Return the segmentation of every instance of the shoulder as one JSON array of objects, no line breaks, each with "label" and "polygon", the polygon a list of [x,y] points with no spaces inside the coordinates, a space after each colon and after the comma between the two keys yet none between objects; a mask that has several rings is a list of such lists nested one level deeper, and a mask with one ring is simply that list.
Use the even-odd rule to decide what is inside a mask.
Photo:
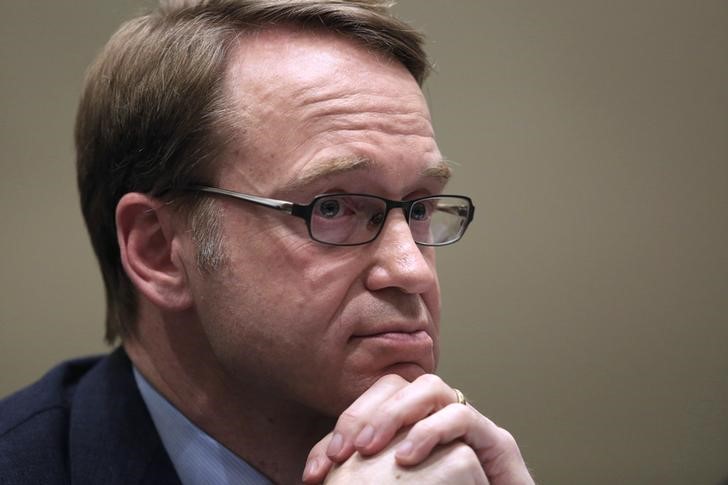
[{"label": "shoulder", "polygon": [[4,438],[18,428],[23,428],[27,425],[31,425],[38,419],[42,419],[47,413],[54,414],[67,409],[72,400],[77,384],[90,369],[100,361],[102,357],[86,357],[65,362],[53,368],[38,381],[1,400],[0,401],[0,440]]},{"label": "shoulder", "polygon": [[62,478],[68,476],[67,456],[70,412],[76,388],[84,375],[100,361],[101,357],[90,357],[66,362],[55,367],[37,382],[0,401],[0,483],[62,483],[67,482]]},{"label": "shoulder", "polygon": [[80,359],[66,362],[53,369],[39,381],[0,402],[0,485],[16,485],[34,483],[57,485],[72,483],[101,483],[109,485],[180,483],[134,380],[131,362],[121,346],[108,356]]}]

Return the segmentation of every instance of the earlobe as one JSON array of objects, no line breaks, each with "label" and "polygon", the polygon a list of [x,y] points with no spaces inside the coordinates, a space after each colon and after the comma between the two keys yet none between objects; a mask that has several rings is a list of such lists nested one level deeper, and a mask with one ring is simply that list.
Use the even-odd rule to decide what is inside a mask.
[{"label": "earlobe", "polygon": [[139,193],[127,193],[120,199],[116,209],[116,218],[117,236],[122,264],[126,273],[140,294],[162,309],[170,311],[180,311],[189,308],[192,301],[186,274],[181,258],[176,253],[180,251],[180,242],[177,238],[170,212],[165,208],[163,203],[147,195]]}]

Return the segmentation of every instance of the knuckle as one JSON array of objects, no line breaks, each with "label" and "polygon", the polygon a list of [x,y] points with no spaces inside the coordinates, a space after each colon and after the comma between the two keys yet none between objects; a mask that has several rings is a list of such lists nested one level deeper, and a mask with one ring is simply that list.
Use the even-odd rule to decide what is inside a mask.
[{"label": "knuckle", "polygon": [[505,452],[509,453],[518,452],[518,446],[516,441],[512,434],[505,429],[498,427],[497,430],[497,443],[499,448]]},{"label": "knuckle", "polygon": [[399,386],[407,382],[404,378],[396,374],[388,374],[378,379],[375,385],[383,385],[388,387],[392,387]]},{"label": "knuckle", "polygon": [[421,384],[427,387],[442,387],[446,386],[443,380],[438,376],[434,374],[423,374],[414,380],[419,384]]},{"label": "knuckle", "polygon": [[453,419],[459,420],[470,421],[473,415],[473,411],[469,407],[461,405],[457,403],[452,403],[447,405],[447,411],[451,415]]},{"label": "knuckle", "polygon": [[409,437],[415,441],[423,440],[427,437],[439,434],[440,429],[437,423],[430,419],[425,419],[418,422],[413,425],[409,433]]},{"label": "knuckle", "polygon": [[401,400],[401,396],[395,395],[391,400],[384,403],[379,407],[375,416],[372,419],[378,422],[393,421],[398,423],[404,420],[404,416],[408,413],[408,408],[403,408],[400,402]]},{"label": "knuckle", "polygon": [[461,442],[456,442],[451,445],[450,455],[450,462],[455,469],[463,471],[481,467],[480,462],[474,450],[469,446]]},{"label": "knuckle", "polygon": [[337,421],[336,428],[340,429],[345,428],[354,423],[359,422],[362,418],[361,414],[357,410],[349,408],[342,412]]},{"label": "knuckle", "polygon": [[451,387],[440,377],[434,374],[424,374],[415,380],[416,383],[426,389],[437,400],[437,406],[441,408],[446,406],[451,403],[455,394]]}]

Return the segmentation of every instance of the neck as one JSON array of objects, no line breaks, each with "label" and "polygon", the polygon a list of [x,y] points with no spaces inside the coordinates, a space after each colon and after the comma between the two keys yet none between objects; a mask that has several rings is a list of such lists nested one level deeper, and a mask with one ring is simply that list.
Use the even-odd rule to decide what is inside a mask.
[{"label": "neck", "polygon": [[267,389],[235,380],[210,359],[200,355],[212,351],[199,348],[206,340],[197,338],[185,339],[164,331],[164,338],[152,334],[164,329],[164,323],[159,321],[155,324],[139,325],[137,336],[124,340],[124,347],[136,367],[155,388],[162,395],[193,423],[276,483],[300,483],[303,467],[311,447],[333,428],[336,421],[300,404],[275,396]]}]

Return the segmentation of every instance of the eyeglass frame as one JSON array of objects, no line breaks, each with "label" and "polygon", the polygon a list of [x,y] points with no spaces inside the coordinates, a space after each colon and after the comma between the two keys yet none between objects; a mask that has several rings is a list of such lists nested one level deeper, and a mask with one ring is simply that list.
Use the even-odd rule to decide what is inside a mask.
[{"label": "eyeglass frame", "polygon": [[[469,207],[468,216],[457,237],[453,240],[442,243],[423,243],[415,241],[417,245],[432,247],[439,247],[453,244],[461,239],[474,217],[475,207],[470,197],[459,195],[442,194],[430,195],[409,200],[397,201],[370,194],[356,193],[339,193],[321,194],[314,197],[309,204],[300,204],[288,201],[247,194],[218,187],[203,185],[192,185],[187,188],[188,191],[220,195],[255,204],[260,206],[277,210],[290,215],[304,219],[309,236],[312,240],[322,244],[334,246],[357,246],[367,244],[377,239],[384,227],[390,211],[397,208],[402,208],[407,222],[409,225],[410,209],[414,204],[423,200],[444,197],[456,198],[466,201]],[[381,200],[385,203],[385,211],[382,223],[372,238],[364,242],[352,243],[334,243],[320,240],[314,237],[311,230],[311,218],[315,204],[322,198],[336,196],[363,196]]]}]

